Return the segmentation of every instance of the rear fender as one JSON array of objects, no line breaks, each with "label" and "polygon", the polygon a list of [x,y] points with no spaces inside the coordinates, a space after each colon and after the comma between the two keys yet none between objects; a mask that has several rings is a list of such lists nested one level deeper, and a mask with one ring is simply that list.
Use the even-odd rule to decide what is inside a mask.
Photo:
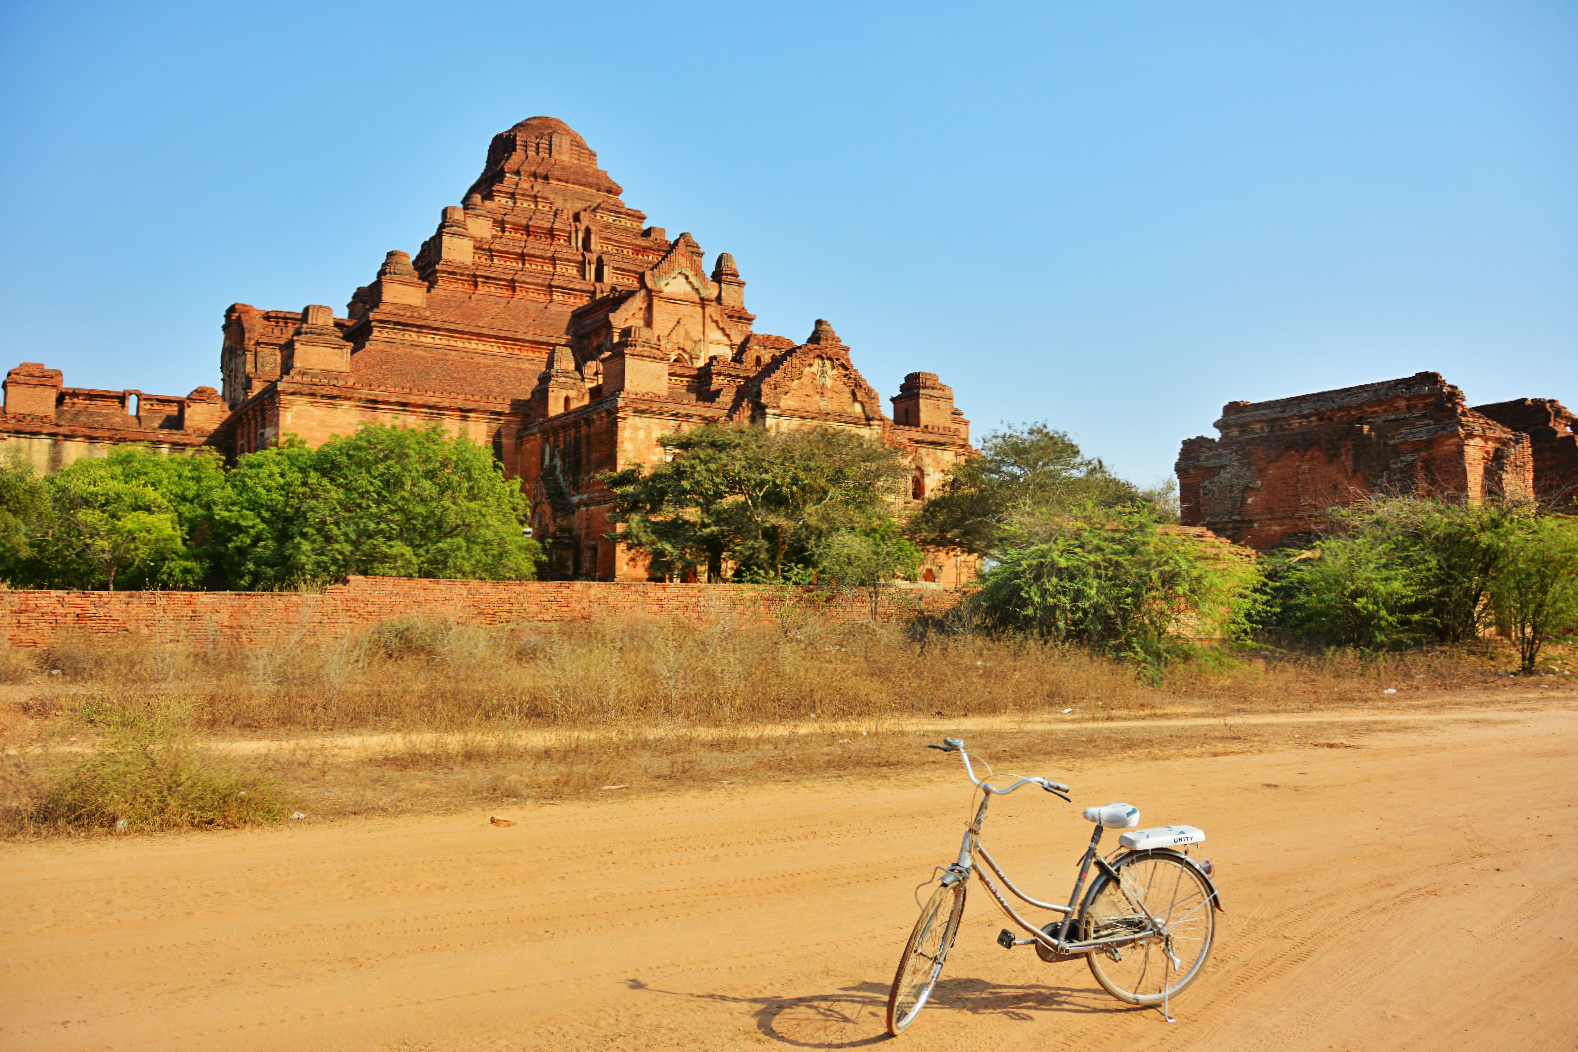
[{"label": "rear fender", "polygon": [[1127,865],[1142,859],[1160,856],[1168,856],[1188,864],[1200,877],[1206,885],[1213,906],[1217,912],[1225,912],[1218,890],[1211,875],[1207,873],[1198,860],[1181,852],[1167,849],[1153,849],[1145,851],[1130,852],[1121,856],[1114,862],[1110,863],[1103,859],[1095,860],[1102,877],[1094,881],[1082,904],[1081,913],[1092,904],[1097,893],[1106,881],[1118,879],[1118,871]]}]

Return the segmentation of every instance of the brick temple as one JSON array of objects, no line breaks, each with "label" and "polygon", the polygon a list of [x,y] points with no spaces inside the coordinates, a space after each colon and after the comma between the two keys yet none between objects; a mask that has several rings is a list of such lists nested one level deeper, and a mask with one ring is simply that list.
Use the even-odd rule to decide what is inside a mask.
[{"label": "brick temple", "polygon": [[[753,332],[739,266],[725,251],[706,269],[702,248],[689,232],[672,239],[628,205],[583,138],[559,120],[536,116],[494,136],[481,174],[415,255],[390,250],[370,283],[354,291],[343,317],[321,304],[291,312],[234,304],[225,313],[221,355],[222,395],[202,386],[184,398],[66,388],[59,372],[29,362],[7,375],[0,444],[16,442],[46,471],[119,442],[149,442],[172,450],[210,444],[233,456],[267,448],[294,434],[313,446],[365,423],[444,426],[490,448],[531,499],[533,533],[548,546],[553,579],[646,580],[645,559],[607,540],[609,496],[597,473],[662,459],[658,436],[709,423],[734,422],[775,429],[829,426],[856,431],[901,450],[912,473],[911,497],[920,500],[970,448],[968,425],[947,386],[931,373],[911,372],[893,398],[891,418],[829,322],[817,320],[803,341]],[[970,568],[952,553],[928,552],[924,578],[952,585]]]},{"label": "brick temple", "polygon": [[1183,524],[1200,527],[1260,550],[1309,541],[1327,523],[1329,510],[1377,495],[1433,495],[1479,503],[1488,499],[1539,500],[1551,506],[1568,506],[1578,492],[1578,418],[1553,399],[1527,399],[1469,408],[1463,392],[1432,371],[1410,377],[1263,402],[1228,402],[1215,425],[1221,438],[1199,437],[1185,440],[1176,464]]}]

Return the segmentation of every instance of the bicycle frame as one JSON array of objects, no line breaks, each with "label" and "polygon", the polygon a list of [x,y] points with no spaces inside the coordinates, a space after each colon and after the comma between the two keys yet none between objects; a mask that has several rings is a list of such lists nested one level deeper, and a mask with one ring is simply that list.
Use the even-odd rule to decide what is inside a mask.
[{"label": "bicycle frame", "polygon": [[[1049,791],[1055,784],[1039,778],[1023,778],[1005,790],[975,778],[968,754],[959,748],[970,779],[983,793],[973,820],[966,829],[956,861],[947,868],[943,882],[949,884],[968,879],[972,871],[1010,919],[1031,936],[1017,943],[1035,942],[1058,954],[1077,955],[1110,946],[1130,945],[1149,938],[1166,935],[1166,926],[1129,893],[1115,867],[1097,854],[1104,829],[1098,824],[1081,861],[1077,878],[1067,906],[1035,899],[1016,887],[980,841],[980,834],[992,795],[1007,795],[1025,784],[1036,784]],[[1070,926],[1074,921],[1092,864],[1111,880],[1138,914],[1146,918],[1146,930],[1108,938],[1070,941]],[[1022,917],[982,869],[974,864],[977,856],[1010,893],[1028,905],[1064,915],[1055,937],[1051,937]]]}]

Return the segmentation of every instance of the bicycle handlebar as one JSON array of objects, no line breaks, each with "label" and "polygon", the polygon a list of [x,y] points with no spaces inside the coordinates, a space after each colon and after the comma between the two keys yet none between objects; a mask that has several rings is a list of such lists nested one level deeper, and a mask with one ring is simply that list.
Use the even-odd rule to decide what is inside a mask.
[{"label": "bicycle handlebar", "polygon": [[998,795],[1007,795],[1027,784],[1034,784],[1066,801],[1070,801],[1070,787],[1062,783],[1051,781],[1045,777],[1033,776],[1023,777],[1007,789],[1000,789],[990,783],[976,778],[969,756],[961,739],[946,738],[943,745],[930,745],[926,747],[945,752],[959,752],[963,760],[968,778],[978,789]]}]

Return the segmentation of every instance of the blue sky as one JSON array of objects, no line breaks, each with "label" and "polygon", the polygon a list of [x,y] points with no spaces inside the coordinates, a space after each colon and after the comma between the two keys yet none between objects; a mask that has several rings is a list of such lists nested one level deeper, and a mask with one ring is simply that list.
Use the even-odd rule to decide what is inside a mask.
[{"label": "blue sky", "polygon": [[232,301],[273,308],[345,303],[393,247],[414,251],[479,172],[490,136],[529,115],[555,115],[580,131],[650,222],[737,257],[758,330],[804,340],[818,316],[831,320],[870,382],[888,396],[911,369],[938,372],[980,434],[1009,422],[1046,421],[1142,484],[1169,475],[1181,439],[1210,431],[1222,405],[1438,370],[1479,403],[1529,395],[1578,402],[1578,5],[1570,2],[1164,3],[674,5],[670,4],[24,4],[0,3],[0,183],[6,250],[0,257],[0,368],[33,359],[65,370],[68,385],[180,394],[218,381],[219,323]]}]

